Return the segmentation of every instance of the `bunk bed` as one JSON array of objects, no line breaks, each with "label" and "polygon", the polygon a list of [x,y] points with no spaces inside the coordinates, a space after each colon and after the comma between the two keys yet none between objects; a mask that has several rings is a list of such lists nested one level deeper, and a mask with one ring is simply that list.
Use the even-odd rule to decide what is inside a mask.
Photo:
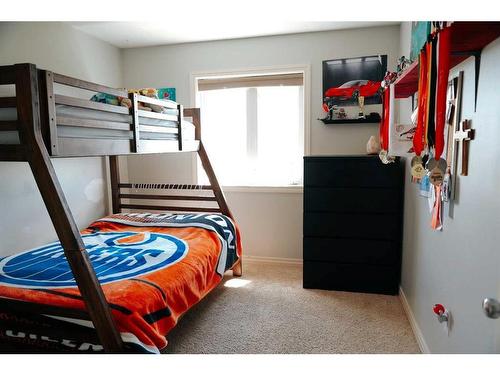
[{"label": "bunk bed", "polygon": [[[15,96],[0,97],[0,161],[19,161],[28,162],[60,242],[9,257],[0,258],[0,340],[4,349],[15,352],[62,351],[90,352],[101,351],[110,353],[138,351],[155,352],[166,344],[164,336],[188,309],[200,300],[219,283],[224,272],[231,269],[236,277],[242,273],[240,237],[232,215],[201,140],[200,113],[198,108],[184,109],[181,104],[140,95],[39,69],[33,64],[0,65],[0,87],[15,86]],[[85,156],[109,156],[112,215],[96,221],[82,232],[78,230],[52,165],[51,158]],[[210,185],[194,185],[121,181],[117,156],[169,152],[197,152],[209,179]],[[130,98],[131,108],[90,101],[88,91]],[[147,254],[134,258],[126,257],[138,248],[154,242],[154,248],[147,248]],[[114,272],[102,271],[117,258],[120,265],[133,266]],[[43,263],[50,257],[64,261],[53,267]],[[161,113],[142,110],[149,104],[163,108]],[[42,269],[30,268],[40,262]]]}]

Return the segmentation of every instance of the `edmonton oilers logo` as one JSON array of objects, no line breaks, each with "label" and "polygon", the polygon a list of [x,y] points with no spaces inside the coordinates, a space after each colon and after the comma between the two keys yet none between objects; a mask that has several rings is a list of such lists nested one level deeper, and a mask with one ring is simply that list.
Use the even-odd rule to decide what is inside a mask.
[{"label": "edmonton oilers logo", "polygon": [[[188,245],[183,241],[171,235],[145,232],[121,232],[115,233],[99,232],[93,234],[83,235],[82,238],[96,274],[101,284],[127,279],[147,274],[160,269],[165,268],[181,260],[188,253]],[[0,283],[27,288],[42,288],[75,287],[76,283],[59,241],[45,246],[5,258],[0,261]]]}]

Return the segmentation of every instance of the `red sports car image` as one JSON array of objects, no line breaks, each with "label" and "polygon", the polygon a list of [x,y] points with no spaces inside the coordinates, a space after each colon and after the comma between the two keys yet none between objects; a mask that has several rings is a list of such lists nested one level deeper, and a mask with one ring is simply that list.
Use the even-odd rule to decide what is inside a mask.
[{"label": "red sports car image", "polygon": [[367,97],[373,96],[381,92],[381,82],[378,82],[366,80],[353,80],[345,83],[338,87],[333,87],[329,89],[325,92],[325,97],[330,98],[335,97],[341,99],[341,100],[356,99],[360,96]]}]

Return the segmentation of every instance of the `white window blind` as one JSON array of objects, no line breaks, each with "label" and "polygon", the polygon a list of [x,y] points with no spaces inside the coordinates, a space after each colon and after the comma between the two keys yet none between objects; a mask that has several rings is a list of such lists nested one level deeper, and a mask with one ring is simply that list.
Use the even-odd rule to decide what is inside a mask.
[{"label": "white window blind", "polygon": [[[258,76],[210,78],[198,80],[198,104],[201,108],[202,124],[202,137],[221,184],[227,186],[293,186],[302,184],[302,162],[304,146],[304,97],[302,73],[290,73]],[[199,183],[206,183],[207,179],[204,173],[199,173]]]},{"label": "white window blind", "polygon": [[232,88],[264,87],[281,86],[303,86],[303,73],[290,73],[288,74],[275,74],[238,77],[234,77],[210,78],[198,80],[198,91],[217,90]]}]

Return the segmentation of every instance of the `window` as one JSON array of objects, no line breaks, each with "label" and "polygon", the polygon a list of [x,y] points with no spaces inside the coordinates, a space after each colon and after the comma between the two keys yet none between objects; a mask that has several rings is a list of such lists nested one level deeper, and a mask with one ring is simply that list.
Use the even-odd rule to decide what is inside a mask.
[{"label": "window", "polygon": [[[221,76],[197,79],[197,106],[201,107],[202,127],[202,138],[220,182],[225,186],[298,186],[302,184],[304,145],[304,76],[302,72],[243,76]],[[198,183],[206,183],[207,179],[204,173],[198,173]]]}]

